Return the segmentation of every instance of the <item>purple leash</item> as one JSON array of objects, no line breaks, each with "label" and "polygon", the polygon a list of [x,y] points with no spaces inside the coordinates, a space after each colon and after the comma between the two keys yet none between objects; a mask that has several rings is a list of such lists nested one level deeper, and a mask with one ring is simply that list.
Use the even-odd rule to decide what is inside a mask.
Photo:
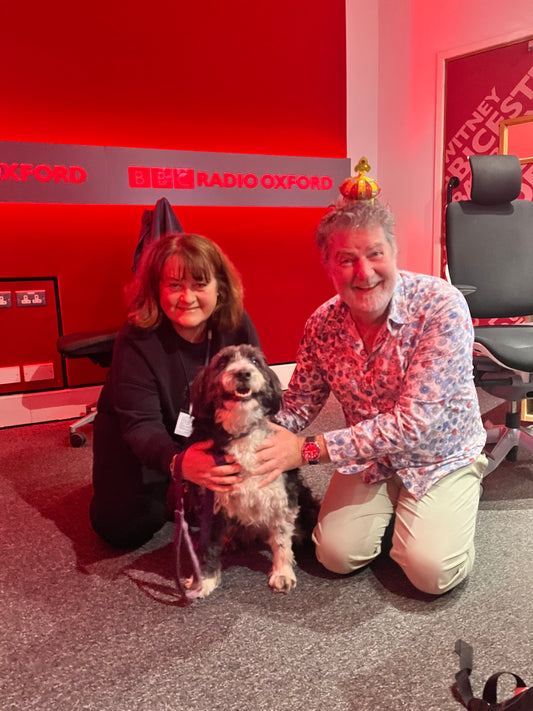
[{"label": "purple leash", "polygon": [[[176,584],[182,600],[192,601],[198,597],[202,588],[202,577],[197,556],[189,534],[188,525],[184,515],[184,509],[181,485],[175,482],[176,495],[175,518],[174,546],[176,566],[175,571]],[[185,548],[193,569],[193,582],[190,588],[186,588],[180,575],[182,568],[181,556],[182,546]]]},{"label": "purple leash", "polygon": [[[175,571],[176,583],[182,600],[192,601],[198,597],[202,589],[202,576],[198,559],[189,533],[188,526],[184,513],[184,507],[181,481],[179,486],[173,475],[176,493],[174,517],[175,521],[174,544],[176,566]],[[213,517],[214,497],[214,492],[206,488],[203,502],[200,533],[200,545],[203,549],[207,544],[210,536]],[[189,589],[184,586],[180,573],[182,569],[181,554],[183,546],[186,551],[193,570],[193,584]],[[214,459],[217,467],[226,463],[224,455],[214,454]]]}]

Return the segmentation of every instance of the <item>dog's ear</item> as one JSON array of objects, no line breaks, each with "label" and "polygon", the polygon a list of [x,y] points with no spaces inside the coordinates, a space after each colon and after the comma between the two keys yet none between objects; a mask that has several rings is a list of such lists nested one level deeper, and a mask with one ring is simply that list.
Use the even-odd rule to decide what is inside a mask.
[{"label": "dog's ear", "polygon": [[207,398],[208,366],[203,366],[196,376],[191,386],[191,394],[192,416],[196,419],[208,419],[214,417],[214,407],[212,399]]},{"label": "dog's ear", "polygon": [[268,417],[272,417],[280,410],[282,399],[282,390],[280,380],[273,370],[267,365],[265,373],[268,377],[268,385],[265,389],[264,396],[262,399],[262,404],[265,409],[265,413]]}]

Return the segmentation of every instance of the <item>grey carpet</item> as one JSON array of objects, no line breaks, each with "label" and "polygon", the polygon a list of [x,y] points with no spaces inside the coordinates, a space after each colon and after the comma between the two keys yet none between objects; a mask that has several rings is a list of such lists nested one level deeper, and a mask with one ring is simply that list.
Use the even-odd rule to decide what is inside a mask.
[{"label": "grey carpet", "polygon": [[[483,679],[499,669],[515,670],[533,684],[532,630],[533,459],[521,454],[518,463],[505,462],[486,479],[476,535],[477,557],[474,572],[467,581],[439,599],[416,592],[386,553],[361,573],[342,578],[323,571],[310,549],[298,557],[298,586],[289,596],[275,595],[267,588],[268,555],[262,549],[226,555],[223,585],[211,597],[185,608],[176,605],[171,562],[172,524],[168,524],[148,545],[134,552],[117,553],[99,541],[88,526],[87,509],[90,496],[91,430],[87,447],[73,450],[68,444],[68,423],[63,422],[0,430],[1,548],[1,654],[0,709],[12,711],[285,711],[400,711],[451,711],[462,708],[450,691],[458,665],[453,643],[460,637],[474,645],[473,687],[480,693]],[[341,427],[343,417],[332,401],[310,431]],[[319,496],[324,492],[331,468],[306,469],[310,484]]]}]

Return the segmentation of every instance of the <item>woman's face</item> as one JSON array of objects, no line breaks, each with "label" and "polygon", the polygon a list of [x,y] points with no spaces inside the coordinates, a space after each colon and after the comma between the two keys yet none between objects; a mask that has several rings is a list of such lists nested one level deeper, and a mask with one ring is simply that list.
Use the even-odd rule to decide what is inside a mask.
[{"label": "woman's face", "polygon": [[218,292],[217,281],[213,276],[209,281],[195,279],[188,270],[183,268],[182,262],[179,256],[172,256],[166,260],[160,280],[159,287],[159,297],[161,308],[179,335],[191,342],[201,342],[205,335],[206,323],[216,308]]}]

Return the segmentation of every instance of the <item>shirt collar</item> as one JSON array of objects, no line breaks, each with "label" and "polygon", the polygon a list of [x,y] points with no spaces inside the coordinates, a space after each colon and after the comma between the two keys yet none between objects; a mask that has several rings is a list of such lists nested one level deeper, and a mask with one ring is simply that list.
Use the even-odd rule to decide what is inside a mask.
[{"label": "shirt collar", "polygon": [[403,272],[398,271],[397,274],[395,287],[391,301],[391,304],[388,316],[388,323],[403,324],[410,322],[411,320],[408,301],[406,297],[403,276]]}]

